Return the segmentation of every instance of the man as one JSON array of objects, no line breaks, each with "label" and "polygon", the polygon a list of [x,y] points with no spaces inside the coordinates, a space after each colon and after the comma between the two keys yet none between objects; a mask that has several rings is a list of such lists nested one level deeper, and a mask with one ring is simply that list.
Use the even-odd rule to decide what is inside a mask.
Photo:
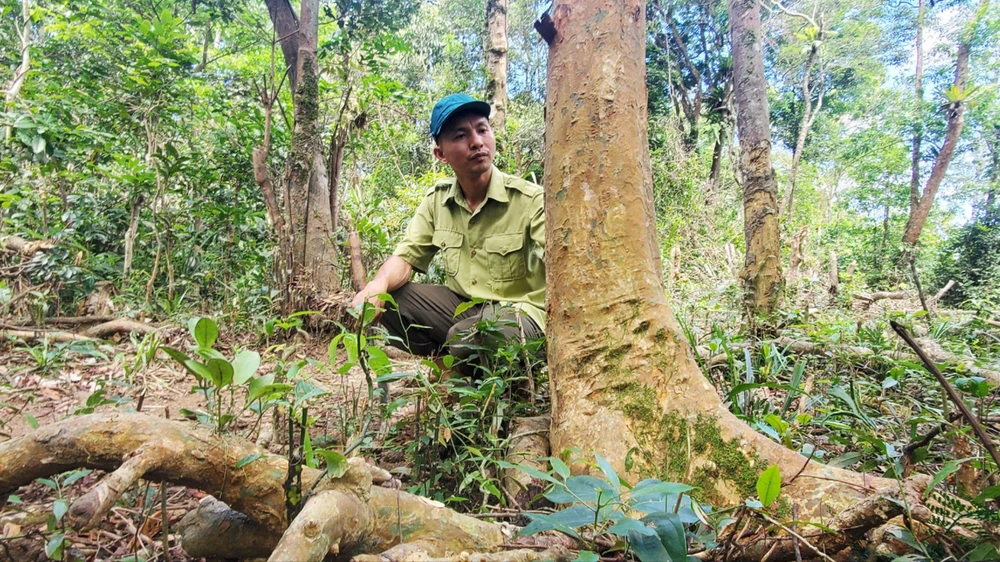
[{"label": "man", "polygon": [[[434,157],[452,168],[455,178],[438,182],[426,195],[409,224],[405,237],[372,280],[353,298],[352,307],[366,301],[381,308],[377,294],[390,293],[398,308],[392,307],[381,316],[381,322],[397,340],[391,343],[418,355],[435,356],[445,352],[467,362],[482,344],[492,348],[504,340],[515,341],[543,337],[545,324],[544,297],[545,288],[543,188],[494,168],[495,139],[489,124],[490,105],[463,94],[453,94],[440,99],[431,113],[430,133],[435,142]],[[434,254],[443,252],[446,286],[410,283],[412,270],[426,272]],[[495,320],[501,340],[483,338],[475,330],[477,322]],[[456,315],[456,308],[475,299],[476,304]],[[468,375],[473,370],[467,367],[461,370]]]}]

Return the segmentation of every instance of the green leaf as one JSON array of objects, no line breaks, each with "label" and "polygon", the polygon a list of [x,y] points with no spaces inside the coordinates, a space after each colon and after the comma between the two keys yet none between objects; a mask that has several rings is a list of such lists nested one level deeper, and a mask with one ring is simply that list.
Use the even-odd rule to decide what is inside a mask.
[{"label": "green leaf", "polygon": [[673,562],[671,557],[657,534],[651,535],[636,531],[630,531],[628,534],[628,540],[634,552],[641,562]]},{"label": "green leaf", "polygon": [[472,300],[468,301],[462,303],[457,306],[453,317],[457,318],[459,316],[465,312],[478,305],[484,302],[482,298],[473,298]]},{"label": "green leaf", "polygon": [[54,501],[52,508],[52,512],[55,518],[56,522],[59,522],[62,518],[68,511],[69,507],[67,500],[61,498]]},{"label": "green leaf", "polygon": [[956,472],[960,469],[960,462],[955,460],[949,460],[942,465],[942,468],[935,473],[930,484],[926,487],[924,494],[924,499],[928,498],[935,487],[946,479],[952,474]]},{"label": "green leaf", "polygon": [[694,487],[686,484],[670,482],[661,482],[654,479],[650,479],[639,482],[632,491],[633,498],[655,495],[678,494],[687,492],[694,489]]},{"label": "green leaf", "polygon": [[255,351],[240,349],[236,354],[232,362],[232,367],[234,372],[233,381],[235,385],[241,386],[253,377],[260,366],[261,360],[260,355]]},{"label": "green leaf", "polygon": [[331,367],[336,365],[338,361],[337,356],[338,347],[345,334],[341,333],[335,336],[330,342],[328,348],[328,353],[329,363]]},{"label": "green leaf", "polygon": [[191,358],[181,351],[174,348],[164,346],[159,348],[161,350],[174,360],[182,365],[186,362]]},{"label": "green leaf", "polygon": [[250,455],[246,456],[241,459],[236,463],[235,468],[238,469],[248,465],[253,462],[265,456],[261,453],[255,453]]},{"label": "green leaf", "polygon": [[977,504],[981,505],[987,501],[995,499],[1000,497],[1000,485],[995,485],[986,488],[982,493],[973,500]]},{"label": "green leaf", "polygon": [[305,402],[313,398],[325,395],[329,393],[308,380],[298,380],[294,387],[294,407],[298,408]]},{"label": "green leaf", "polygon": [[608,481],[612,488],[618,491],[621,487],[620,479],[608,461],[595,451],[594,454],[598,465],[607,478]]},{"label": "green leaf", "polygon": [[661,512],[648,515],[642,519],[643,522],[653,524],[660,541],[668,555],[669,562],[687,562],[687,548],[685,530],[679,516],[674,513]]},{"label": "green leaf", "polygon": [[554,484],[561,485],[560,482],[549,474],[541,471],[533,467],[523,464],[518,464],[510,466],[515,467],[520,470],[533,477]]},{"label": "green leaf", "polygon": [[44,138],[40,136],[37,136],[32,139],[31,144],[32,151],[36,154],[40,154],[45,150],[46,142]]},{"label": "green leaf", "polygon": [[372,371],[377,375],[387,374],[391,372],[391,361],[384,351],[381,349],[370,345],[367,350],[369,356],[368,360],[368,364]]},{"label": "green leaf", "polygon": [[578,556],[571,562],[599,562],[600,557],[597,553],[590,551],[586,550],[582,550],[578,552]]},{"label": "green leaf", "polygon": [[65,535],[60,533],[51,536],[45,546],[45,553],[50,559],[61,560],[63,551]]},{"label": "green leaf", "polygon": [[71,473],[63,479],[63,485],[67,486],[71,485],[92,472],[90,469],[81,469],[75,471]]},{"label": "green leaf", "polygon": [[23,501],[18,495],[14,494],[10,494],[8,498],[8,503],[16,505],[17,504],[21,504],[24,502]]},{"label": "green leaf", "polygon": [[985,543],[980,544],[971,552],[967,555],[969,562],[977,562],[1000,559],[1000,554],[998,554],[997,548],[992,544],[983,542]]},{"label": "green leaf", "polygon": [[631,531],[637,532],[641,534],[655,534],[655,530],[652,528],[637,520],[625,517],[607,529],[607,532],[621,536],[626,536]]},{"label": "green leaf", "polygon": [[765,508],[776,500],[781,490],[781,479],[780,470],[777,465],[771,465],[759,476],[756,486],[759,499]]},{"label": "green leaf", "polygon": [[326,464],[328,476],[332,479],[336,479],[342,477],[347,471],[349,466],[347,457],[341,453],[330,450],[323,449],[316,451],[324,460]]},{"label": "green leaf", "polygon": [[217,339],[219,332],[218,326],[212,319],[205,317],[195,317],[189,323],[189,330],[200,348],[211,348]]},{"label": "green leaf", "polygon": [[234,376],[234,371],[233,367],[228,361],[214,358],[208,360],[206,365],[207,369],[210,374],[210,379],[219,390],[226,387],[232,383]]},{"label": "green leaf", "polygon": [[587,475],[569,477],[564,484],[560,484],[544,496],[555,504],[565,504],[579,502],[595,503],[600,499],[601,504],[616,500],[619,495],[618,490],[612,488],[607,481]]},{"label": "green leaf", "polygon": [[28,413],[24,412],[22,415],[29,426],[33,429],[39,429],[39,423],[36,418],[32,415]]},{"label": "green leaf", "polygon": [[544,460],[548,460],[553,470],[564,480],[570,477],[571,472],[568,466],[560,458],[556,457],[549,457]]}]

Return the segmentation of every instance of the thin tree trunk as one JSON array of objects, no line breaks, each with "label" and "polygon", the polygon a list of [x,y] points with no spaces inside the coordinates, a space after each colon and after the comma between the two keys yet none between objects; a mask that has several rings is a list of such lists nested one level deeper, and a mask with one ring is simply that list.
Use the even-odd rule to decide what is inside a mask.
[{"label": "thin tree trunk", "polygon": [[298,80],[293,99],[295,115],[287,183],[291,199],[292,249],[292,282],[296,288],[296,294],[286,306],[288,310],[304,308],[312,298],[319,297],[336,289],[339,284],[336,268],[337,262],[336,247],[333,243],[332,218],[326,165],[320,143],[320,121],[319,78],[316,54],[318,35],[319,0],[302,0],[299,17],[297,66],[295,74]]},{"label": "thin tree trunk", "polygon": [[135,242],[137,237],[140,217],[144,200],[144,196],[140,194],[133,198],[130,208],[130,217],[129,226],[126,232],[124,242],[123,275],[123,287],[128,283],[134,259]]},{"label": "thin tree trunk", "polygon": [[729,0],[729,13],[738,129],[741,154],[740,167],[742,171],[746,250],[744,278],[746,286],[746,305],[751,316],[772,313],[781,296],[783,282],[780,261],[780,243],[776,181],[771,162],[771,147],[768,102],[762,55],[762,36],[759,6],[755,0]]},{"label": "thin tree trunk", "polygon": [[[6,89],[5,100],[5,108],[10,109],[18,97],[25,80],[30,67],[30,46],[31,34],[30,5],[29,0],[22,0],[21,7],[22,24],[19,31],[21,60],[20,64],[15,70],[12,78]],[[12,128],[9,124],[5,130],[5,139],[9,140],[12,136]]]},{"label": "thin tree trunk", "polygon": [[[803,519],[815,517],[822,508],[839,509],[854,503],[873,486],[899,487],[897,483],[830,468],[809,460],[760,435],[730,413],[702,373],[668,305],[663,284],[655,227],[647,134],[644,1],[638,0],[556,0],[551,12],[556,34],[550,45],[546,107],[545,166],[548,311],[548,354],[552,391],[552,451],[577,447],[586,454],[596,451],[632,480],[647,476],[698,485],[705,498],[724,506],[753,495],[758,474],[769,464],[778,464],[788,477],[802,469],[802,476],[789,481],[782,492],[789,501],[803,504]],[[583,464],[572,467],[577,472],[589,470]]]},{"label": "thin tree trunk", "polygon": [[502,130],[505,126],[507,99],[508,43],[507,23],[508,9],[508,0],[487,0],[487,38],[486,61],[488,73],[486,88],[486,94],[493,108],[493,114],[491,118],[492,127],[496,130]]},{"label": "thin tree trunk", "polygon": [[819,48],[814,45],[811,49],[809,58],[805,66],[802,84],[802,91],[804,107],[789,174],[789,189],[781,215],[783,217],[790,217],[792,210],[798,170],[807,137],[816,118],[822,107],[824,95],[822,84],[814,107],[809,75],[818,57]]},{"label": "thin tree trunk", "polygon": [[[938,190],[953,156],[961,134],[964,122],[964,102],[956,102],[949,105],[947,109],[948,117],[945,139],[932,168],[930,176],[917,204],[911,211],[904,232],[902,242],[910,248],[916,244],[931,209]],[[969,58],[970,46],[968,40],[964,40],[960,43],[957,57],[954,84],[959,91],[964,91],[969,70]]]},{"label": "thin tree trunk", "polygon": [[922,34],[926,11],[925,0],[918,0],[918,12],[916,26],[915,53],[915,77],[914,81],[915,97],[915,116],[916,127],[912,143],[910,194],[910,214],[912,215],[919,203],[920,197],[920,174],[921,148],[923,133],[923,124],[921,118],[921,110],[923,103],[922,68],[923,49]]}]

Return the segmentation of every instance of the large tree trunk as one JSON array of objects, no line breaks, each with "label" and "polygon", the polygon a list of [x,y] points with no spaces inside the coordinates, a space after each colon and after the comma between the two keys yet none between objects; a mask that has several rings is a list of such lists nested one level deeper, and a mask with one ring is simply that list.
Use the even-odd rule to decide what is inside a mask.
[{"label": "large tree trunk", "polygon": [[744,277],[746,286],[746,300],[748,311],[753,315],[772,313],[780,298],[783,284],[780,261],[780,241],[777,200],[777,185],[771,162],[771,147],[768,102],[762,55],[762,34],[759,6],[755,0],[728,0],[738,131],[741,154],[740,166],[742,173],[746,248]]},{"label": "large tree trunk", "polygon": [[[729,412],[699,368],[666,301],[656,237],[646,130],[645,49],[644,3],[640,0],[564,0],[553,5],[552,17],[557,33],[550,44],[546,109],[545,164],[549,361],[552,385],[552,451],[577,447],[604,455],[618,471],[634,478],[650,476],[697,485],[704,499],[730,506],[753,494],[757,475],[769,464],[777,464],[788,477],[802,469],[802,474],[785,487],[787,500],[801,504],[803,519],[836,512],[876,487],[894,484],[821,465],[764,438]],[[773,177],[770,217],[775,236]]]},{"label": "large tree trunk", "polygon": [[[931,209],[938,190],[954,154],[964,123],[964,101],[958,101],[947,106],[948,119],[945,138],[935,161],[923,192],[916,205],[911,209],[902,240],[905,246],[911,248],[916,244]],[[955,74],[954,85],[961,93],[965,90],[969,69],[969,55],[970,47],[968,38],[959,43]]]},{"label": "large tree trunk", "polygon": [[491,122],[494,129],[502,130],[505,126],[507,98],[508,46],[507,24],[508,0],[487,0],[487,40],[486,59],[488,74],[486,89],[486,94],[493,108]]}]

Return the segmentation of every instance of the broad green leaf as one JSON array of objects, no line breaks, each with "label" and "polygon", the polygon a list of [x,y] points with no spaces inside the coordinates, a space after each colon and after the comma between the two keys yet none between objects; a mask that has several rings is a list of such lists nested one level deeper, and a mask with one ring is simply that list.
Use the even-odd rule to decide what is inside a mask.
[{"label": "broad green leaf", "polygon": [[45,553],[50,559],[57,560],[61,560],[62,558],[63,549],[65,542],[65,537],[63,533],[59,533],[52,535],[45,545]]},{"label": "broad green leaf", "polygon": [[660,541],[668,555],[669,562],[687,562],[687,548],[685,530],[679,516],[673,513],[660,512],[646,516],[641,521],[653,524]]},{"label": "broad green leaf", "polygon": [[545,460],[548,460],[552,468],[561,478],[565,479],[569,478],[571,473],[569,467],[560,458],[556,457],[549,457]]},{"label": "broad green leaf", "polygon": [[632,491],[633,498],[643,497],[653,495],[679,494],[687,492],[694,489],[694,487],[686,484],[670,482],[661,482],[655,479],[649,479],[638,483]]},{"label": "broad green leaf", "polygon": [[335,336],[330,342],[328,348],[328,354],[329,362],[330,366],[335,366],[338,362],[337,358],[337,354],[338,348],[345,334],[341,333]]},{"label": "broad green leaf", "polygon": [[295,383],[293,395],[294,397],[294,406],[297,408],[307,401],[314,398],[325,395],[329,393],[308,380],[300,380]]},{"label": "broad green leaf", "polygon": [[346,456],[339,452],[324,449],[316,451],[316,454],[322,456],[326,464],[328,476],[332,479],[336,479],[342,477],[347,471],[349,467],[348,460]]},{"label": "broad green leaf", "polygon": [[228,361],[214,358],[208,360],[206,365],[207,369],[210,374],[210,379],[217,388],[221,389],[227,387],[232,383],[234,376],[234,371],[233,367]]},{"label": "broad green leaf", "polygon": [[618,490],[621,488],[619,477],[608,461],[595,451],[594,455],[598,465],[601,469],[613,489]]},{"label": "broad green leaf", "polygon": [[179,350],[169,347],[163,347],[159,348],[170,357],[174,360],[182,365],[184,365],[185,362],[190,360],[189,356]]},{"label": "broad green leaf", "polygon": [[613,489],[607,481],[587,475],[569,477],[564,485],[560,484],[544,496],[554,503],[561,504],[580,502],[595,503],[599,500],[603,504],[617,499],[619,494],[617,490]]},{"label": "broad green leaf", "polygon": [[533,467],[523,464],[518,464],[510,466],[518,469],[535,478],[561,486],[562,484],[556,479],[549,474],[541,471]]},{"label": "broad green leaf", "polygon": [[55,518],[56,522],[59,522],[68,511],[69,505],[66,499],[61,498],[54,500],[52,508],[52,512]]},{"label": "broad green leaf", "polygon": [[643,523],[637,520],[625,517],[607,529],[607,532],[625,537],[631,531],[632,531],[642,534],[650,534],[655,535],[655,529],[648,527]]},{"label": "broad green leaf", "polygon": [[781,479],[780,470],[777,465],[771,465],[759,476],[756,486],[759,498],[763,506],[767,507],[777,499],[781,489]]},{"label": "broad green leaf", "polygon": [[253,453],[255,454],[248,455],[244,457],[237,462],[235,466],[238,469],[248,465],[253,462],[265,456],[261,453]]},{"label": "broad green leaf", "polygon": [[383,375],[391,372],[391,361],[384,351],[382,349],[372,346],[367,347],[368,356],[368,364],[371,370],[377,375]]},{"label": "broad green leaf", "polygon": [[996,485],[985,488],[983,492],[973,500],[976,503],[981,505],[985,502],[1000,497],[1000,485]]},{"label": "broad green leaf", "polygon": [[261,363],[260,355],[255,351],[242,349],[236,353],[232,363],[232,367],[234,372],[233,383],[238,386],[242,386],[244,384],[254,376]]},{"label": "broad green leaf", "polygon": [[211,348],[214,344],[219,334],[219,330],[217,325],[212,319],[205,317],[197,317],[190,320],[189,325],[189,329],[199,348]]},{"label": "broad green leaf", "polygon": [[39,429],[39,423],[35,417],[31,413],[24,412],[22,415],[28,425],[33,429]]},{"label": "broad green leaf", "polygon": [[600,556],[596,553],[592,551],[586,550],[582,550],[578,552],[578,556],[571,562],[599,562]]},{"label": "broad green leaf", "polygon": [[980,562],[990,560],[996,560],[1000,559],[1000,553],[998,553],[997,547],[985,541],[984,543],[980,544],[971,552],[967,555],[969,562]]},{"label": "broad green leaf", "polygon": [[671,557],[664,546],[659,536],[655,533],[651,535],[631,530],[628,534],[628,540],[635,554],[641,562],[673,562]]}]

